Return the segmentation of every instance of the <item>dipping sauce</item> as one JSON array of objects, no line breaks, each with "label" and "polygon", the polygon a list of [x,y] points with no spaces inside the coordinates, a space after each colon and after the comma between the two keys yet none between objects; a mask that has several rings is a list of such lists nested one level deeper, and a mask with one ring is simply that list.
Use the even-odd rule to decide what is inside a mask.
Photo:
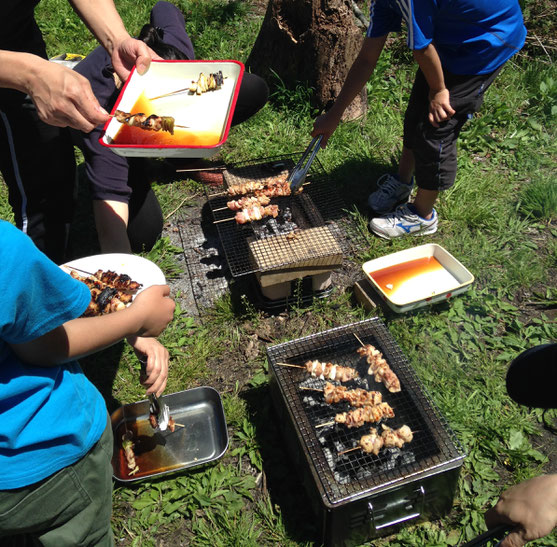
[{"label": "dipping sauce", "polygon": [[446,269],[442,265],[434,256],[420,258],[397,264],[369,273],[370,276],[385,294],[395,303],[402,304],[430,297],[457,288],[459,284],[455,277]]},{"label": "dipping sauce", "polygon": [[[179,146],[214,146],[220,141],[221,128],[215,124],[213,128],[208,125],[207,129],[202,130],[191,128],[183,128],[175,127],[173,135],[166,131],[149,131],[136,127],[121,124],[111,144],[125,145]],[[142,93],[132,108],[131,113],[143,113],[149,116],[153,114],[162,116],[169,115],[174,117],[177,125],[188,125],[188,121],[184,119],[180,112],[163,112],[164,107],[157,106]]]}]

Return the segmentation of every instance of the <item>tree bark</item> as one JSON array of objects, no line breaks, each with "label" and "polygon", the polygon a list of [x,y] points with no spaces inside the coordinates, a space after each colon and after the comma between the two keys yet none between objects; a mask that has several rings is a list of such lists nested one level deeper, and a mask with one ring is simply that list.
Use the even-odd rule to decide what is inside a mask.
[{"label": "tree bark", "polygon": [[[360,49],[363,38],[362,30],[357,27],[352,8],[351,0],[269,0],[266,13],[258,36],[246,63],[247,69],[263,77],[272,85],[274,72],[278,75],[287,88],[292,88],[300,82],[313,88],[315,105],[321,109],[326,109],[337,97],[351,65]],[[343,119],[353,119],[361,116],[367,111],[367,96],[364,88],[345,112]]]}]

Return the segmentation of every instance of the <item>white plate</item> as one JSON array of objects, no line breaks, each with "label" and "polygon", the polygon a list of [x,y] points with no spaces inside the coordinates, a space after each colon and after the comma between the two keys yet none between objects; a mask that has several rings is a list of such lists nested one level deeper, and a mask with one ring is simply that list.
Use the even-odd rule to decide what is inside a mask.
[{"label": "white plate", "polygon": [[[155,285],[162,285],[166,284],[165,276],[158,266],[152,262],[142,257],[131,254],[117,253],[103,254],[85,257],[68,262],[60,267],[68,272],[73,268],[77,268],[93,274],[99,269],[113,271],[119,274],[127,274],[132,280],[142,284],[142,286],[138,293],[150,286]],[[81,276],[85,274],[76,270]]]}]

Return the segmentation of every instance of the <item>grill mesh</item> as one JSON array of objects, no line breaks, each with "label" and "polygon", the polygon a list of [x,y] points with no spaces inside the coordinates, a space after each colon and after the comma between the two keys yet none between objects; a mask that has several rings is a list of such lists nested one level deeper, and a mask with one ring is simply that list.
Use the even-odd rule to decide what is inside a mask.
[{"label": "grill mesh", "polygon": [[[441,415],[424,391],[402,352],[382,321],[374,318],[267,348],[271,373],[276,379],[285,403],[307,453],[308,458],[330,502],[336,503],[376,489],[464,457],[454,435]],[[324,402],[322,392],[299,389],[305,387],[322,389],[326,382],[309,376],[305,370],[281,366],[277,363],[303,364],[311,358],[357,369],[361,377],[345,384],[348,388],[358,387],[379,391],[394,410],[396,416],[383,422],[390,427],[397,428],[405,424],[414,432],[413,441],[402,448],[383,448],[377,457],[358,450],[342,455],[337,453],[357,446],[358,440],[374,426],[381,432],[381,425],[372,424],[350,429],[341,424],[319,428],[314,427],[333,420],[336,413],[350,410],[348,403],[329,405]],[[389,393],[383,384],[377,383],[367,374],[368,363],[355,352],[361,346],[355,335],[365,344],[371,344],[381,351],[392,369],[401,381],[402,389],[401,393]]]},{"label": "grill mesh", "polygon": [[[225,185],[218,187],[211,187],[208,191],[208,202],[213,214],[232,276],[236,277],[252,273],[276,270],[292,264],[302,268],[324,267],[331,263],[331,270],[338,265],[342,258],[342,249],[327,224],[342,216],[342,204],[339,196],[328,180],[320,163],[315,159],[307,175],[303,191],[295,196],[277,197],[271,199],[271,203],[279,206],[279,217],[275,220],[267,218],[242,225],[235,223],[234,213],[225,206],[230,199],[226,192],[229,185],[248,180],[256,181],[289,172],[294,166],[298,156],[287,155],[270,158],[258,159],[229,165],[224,173]],[[287,209],[291,214],[291,221],[288,214]]]}]

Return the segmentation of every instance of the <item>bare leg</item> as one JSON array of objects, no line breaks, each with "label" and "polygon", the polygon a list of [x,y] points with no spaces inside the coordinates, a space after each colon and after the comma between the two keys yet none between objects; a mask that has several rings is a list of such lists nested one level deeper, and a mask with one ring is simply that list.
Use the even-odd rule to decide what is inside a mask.
[{"label": "bare leg", "polygon": [[399,163],[398,173],[398,177],[400,181],[406,184],[410,184],[414,171],[415,166],[415,162],[414,155],[412,149],[403,146],[403,147]]},{"label": "bare leg", "polygon": [[422,217],[429,220],[432,215],[433,207],[436,201],[440,191],[429,190],[418,188],[413,204],[415,208],[418,215]]}]

